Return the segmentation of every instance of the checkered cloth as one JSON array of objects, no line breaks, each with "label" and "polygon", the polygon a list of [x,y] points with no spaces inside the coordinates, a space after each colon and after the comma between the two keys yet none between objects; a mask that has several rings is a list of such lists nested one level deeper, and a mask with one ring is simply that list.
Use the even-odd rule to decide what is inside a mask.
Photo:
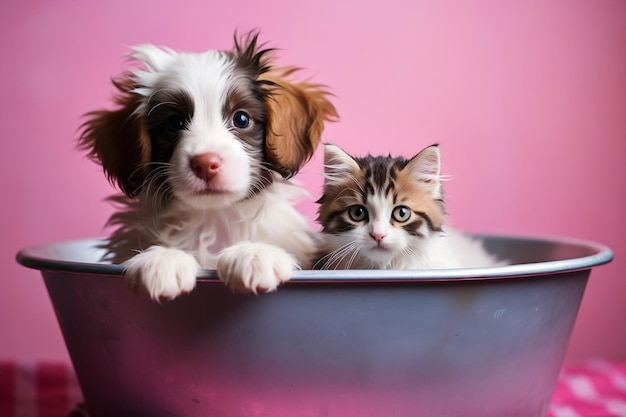
[{"label": "checkered cloth", "polygon": [[76,413],[80,412],[80,408],[76,406],[82,402],[82,396],[75,375],[71,366],[64,363],[13,361],[9,362],[0,362],[0,417],[67,417],[72,413],[72,417],[82,417],[72,411],[76,408]]},{"label": "checkered cloth", "polygon": [[[34,363],[20,362],[0,362],[0,417],[88,417],[81,402],[82,400],[80,390],[71,366],[66,364],[41,362]],[[626,417],[626,363],[621,363],[593,360],[580,365],[563,367],[547,417]]]},{"label": "checkered cloth", "polygon": [[592,360],[576,366],[567,366],[562,369],[547,417],[626,417],[626,363],[619,363],[596,360]]}]

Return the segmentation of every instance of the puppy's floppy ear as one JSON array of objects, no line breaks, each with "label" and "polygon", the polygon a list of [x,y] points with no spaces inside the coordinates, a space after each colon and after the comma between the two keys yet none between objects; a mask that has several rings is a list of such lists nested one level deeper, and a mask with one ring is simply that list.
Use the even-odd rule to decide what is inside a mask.
[{"label": "puppy's floppy ear", "polygon": [[273,85],[266,99],[269,110],[265,149],[268,160],[274,169],[286,178],[293,176],[311,158],[319,144],[325,121],[336,121],[338,117],[335,107],[327,99],[328,93],[323,86],[306,82],[296,83],[289,81],[289,76],[297,70],[291,67],[278,72],[273,71],[263,74],[259,78],[263,81]]},{"label": "puppy's floppy ear", "polygon": [[130,73],[120,79],[112,81],[119,93],[114,98],[115,103],[120,107],[116,110],[100,110],[87,113],[88,120],[82,125],[82,131],[79,141],[79,148],[87,151],[90,158],[101,164],[109,181],[119,187],[125,195],[132,197],[138,194],[147,174],[147,166],[150,156],[150,143],[148,135],[140,116],[135,113],[142,100],[141,96],[132,93],[133,88],[130,78]]}]

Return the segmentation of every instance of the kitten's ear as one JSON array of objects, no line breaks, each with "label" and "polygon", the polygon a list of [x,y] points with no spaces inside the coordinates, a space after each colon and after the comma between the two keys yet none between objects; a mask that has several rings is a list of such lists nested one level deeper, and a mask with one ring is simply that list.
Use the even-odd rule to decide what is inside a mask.
[{"label": "kitten's ear", "polygon": [[359,166],[353,158],[339,147],[331,144],[324,144],[324,174],[327,185],[338,184],[344,182],[347,176],[352,175],[360,170]]},{"label": "kitten's ear", "polygon": [[410,160],[406,167],[415,179],[430,193],[433,198],[442,198],[441,179],[441,161],[439,147],[435,144],[422,150]]}]

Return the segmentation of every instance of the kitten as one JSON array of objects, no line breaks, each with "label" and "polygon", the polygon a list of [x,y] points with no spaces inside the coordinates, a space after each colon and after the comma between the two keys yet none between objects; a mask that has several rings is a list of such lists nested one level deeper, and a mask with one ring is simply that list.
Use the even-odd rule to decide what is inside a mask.
[{"label": "kitten", "polygon": [[499,262],[484,250],[480,242],[459,232],[444,227],[445,215],[440,169],[440,152],[437,145],[429,146],[410,159],[399,157],[369,156],[362,158],[353,158],[337,146],[326,144],[324,151],[324,171],[325,177],[323,196],[319,199],[318,222],[322,225],[321,242],[321,254],[314,268],[321,269],[411,269],[434,268],[463,268],[495,265]]}]

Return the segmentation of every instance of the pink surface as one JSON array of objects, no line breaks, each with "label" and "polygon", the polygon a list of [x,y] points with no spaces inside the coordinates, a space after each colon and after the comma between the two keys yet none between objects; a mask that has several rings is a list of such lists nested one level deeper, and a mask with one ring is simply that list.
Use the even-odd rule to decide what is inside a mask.
[{"label": "pink surface", "polygon": [[[190,50],[231,47],[233,31],[260,28],[263,40],[280,49],[281,62],[308,68],[304,74],[331,86],[342,121],[328,128],[324,138],[356,154],[389,152],[409,156],[430,143],[441,143],[445,172],[453,178],[445,185],[451,222],[466,230],[507,234],[556,235],[590,239],[612,246],[617,256],[613,263],[593,271],[567,356],[570,362],[592,356],[626,358],[624,259],[626,198],[624,169],[626,142],[626,3],[618,1],[388,1],[320,0],[312,3],[244,0],[235,3],[142,1],[80,2],[63,0],[4,2],[0,5],[0,92],[2,148],[0,170],[2,198],[0,224],[0,356],[67,360],[67,354],[39,273],[17,266],[13,257],[19,248],[38,243],[101,235],[111,208],[102,200],[113,191],[98,168],[74,148],[83,113],[109,104],[110,78],[122,70],[127,46],[147,42]],[[320,190],[321,159],[317,156],[299,176],[315,199]],[[313,219],[316,206],[311,201],[301,207]]]}]

